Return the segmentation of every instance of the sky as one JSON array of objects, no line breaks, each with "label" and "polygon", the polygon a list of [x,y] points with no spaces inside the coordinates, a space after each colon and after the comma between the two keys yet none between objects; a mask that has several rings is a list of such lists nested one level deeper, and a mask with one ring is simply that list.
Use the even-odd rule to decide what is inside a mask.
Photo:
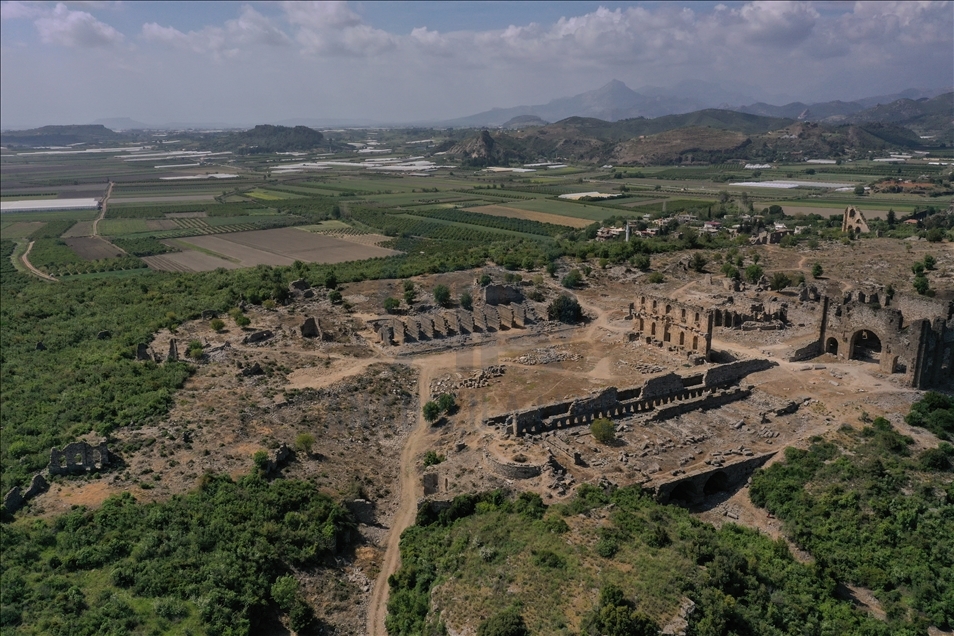
[{"label": "sky", "polygon": [[385,123],[434,121],[469,115],[491,108],[543,103],[597,88],[615,78],[637,91],[644,86],[673,86],[690,79],[711,82],[768,102],[846,100],[893,93],[909,88],[940,88],[954,85],[954,2],[899,2],[400,2],[1,2],[0,7],[0,127],[7,129],[52,124],[78,124],[120,116],[151,124],[182,122],[248,125],[296,119],[363,120]]}]

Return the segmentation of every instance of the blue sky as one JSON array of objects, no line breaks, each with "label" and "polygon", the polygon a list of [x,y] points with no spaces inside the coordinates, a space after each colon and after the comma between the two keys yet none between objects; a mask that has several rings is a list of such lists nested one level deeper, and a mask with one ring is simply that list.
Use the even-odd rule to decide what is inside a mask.
[{"label": "blue sky", "polygon": [[389,123],[445,119],[499,107],[537,103],[590,90],[617,78],[636,90],[643,86],[673,86],[686,80],[703,80],[759,101],[853,99],[911,88],[937,88],[954,84],[954,5],[950,2],[843,3],[839,2],[620,2],[290,3],[114,2],[28,3],[0,2],[0,127],[17,127],[56,123],[85,123],[104,117],[129,117],[152,124],[175,121],[249,124],[297,118],[371,120]]}]

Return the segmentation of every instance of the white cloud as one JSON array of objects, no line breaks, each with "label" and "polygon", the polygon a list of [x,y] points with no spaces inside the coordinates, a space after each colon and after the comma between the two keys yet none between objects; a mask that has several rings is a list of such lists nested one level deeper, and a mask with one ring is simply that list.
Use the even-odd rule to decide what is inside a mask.
[{"label": "white cloud", "polygon": [[42,42],[72,47],[106,47],[121,43],[124,39],[123,35],[113,27],[98,20],[89,13],[84,11],[70,11],[65,4],[58,3],[53,10],[34,22]]},{"label": "white cloud", "polygon": [[283,46],[290,43],[289,37],[264,16],[248,6],[244,6],[238,18],[226,21],[224,27],[210,26],[197,31],[182,32],[172,27],[165,27],[153,22],[144,24],[140,35],[145,40],[168,45],[198,53],[211,53],[216,56],[234,57],[240,53],[241,49],[252,45]]},{"label": "white cloud", "polygon": [[30,19],[36,17],[42,13],[42,8],[37,4],[28,2],[10,1],[0,3],[0,19],[4,20],[25,19]]},{"label": "white cloud", "polygon": [[357,14],[350,10],[345,2],[282,2],[286,20],[296,29],[296,39],[307,53],[335,56],[354,56],[358,57],[378,55],[396,48],[400,39],[383,30],[374,28],[364,23]]}]

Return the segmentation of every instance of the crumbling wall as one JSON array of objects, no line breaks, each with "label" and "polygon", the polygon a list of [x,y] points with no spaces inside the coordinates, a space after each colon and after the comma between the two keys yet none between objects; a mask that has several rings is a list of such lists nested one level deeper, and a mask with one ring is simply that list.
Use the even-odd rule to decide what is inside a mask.
[{"label": "crumbling wall", "polygon": [[860,210],[852,205],[848,205],[843,216],[842,232],[857,234],[865,233],[869,233],[870,229],[864,216]]},{"label": "crumbling wall", "polygon": [[110,454],[105,441],[95,446],[82,442],[75,442],[64,447],[62,451],[55,448],[51,449],[50,463],[48,469],[51,475],[74,474],[86,473],[100,470],[108,466],[110,462]]},{"label": "crumbling wall", "polygon": [[704,307],[679,302],[664,298],[641,293],[637,300],[629,305],[630,313],[637,335],[647,343],[696,352],[708,361],[710,353],[713,323],[713,313]]},{"label": "crumbling wall", "polygon": [[737,382],[750,374],[768,369],[778,365],[776,363],[766,359],[752,359],[750,360],[741,360],[726,364],[715,366],[707,370],[703,378],[703,384],[707,387],[712,387],[721,386]]},{"label": "crumbling wall", "polygon": [[[369,321],[369,325],[377,335],[380,342],[385,345],[400,345],[410,342],[418,342],[476,333],[490,333],[506,329],[517,329],[526,327],[534,322],[533,312],[531,306],[520,304],[512,304],[508,306],[487,306],[477,307],[472,310],[457,309],[436,314],[424,314],[402,318],[394,317],[385,317]],[[304,335],[305,324],[302,327]]]},{"label": "crumbling wall", "polygon": [[[597,418],[618,418],[660,410],[657,419],[692,410],[717,406],[744,396],[736,395],[740,389],[726,392],[715,390],[735,383],[745,375],[773,365],[766,361],[745,361],[728,365],[732,368],[709,378],[712,384],[706,385],[697,374],[685,378],[674,373],[650,378],[642,386],[623,389],[609,387],[588,397],[549,404],[490,417],[484,420],[484,425],[502,427],[506,433],[518,436],[541,433],[589,424]],[[686,403],[675,410],[667,410],[667,405]]]},{"label": "crumbling wall", "polygon": [[745,483],[755,470],[765,464],[776,452],[750,457],[735,463],[709,469],[690,475],[683,475],[668,481],[656,482],[649,487],[659,503],[669,503],[677,501],[691,506],[702,502],[706,494],[723,491],[730,491]]},{"label": "crumbling wall", "polygon": [[4,511],[8,514],[13,514],[34,497],[48,489],[49,485],[43,474],[39,473],[32,478],[30,487],[23,493],[18,486],[14,486],[5,496],[3,502]]},{"label": "crumbling wall", "polygon": [[481,288],[481,297],[484,303],[491,305],[518,303],[523,302],[524,298],[522,291],[516,287],[508,285],[502,285],[492,284]]}]

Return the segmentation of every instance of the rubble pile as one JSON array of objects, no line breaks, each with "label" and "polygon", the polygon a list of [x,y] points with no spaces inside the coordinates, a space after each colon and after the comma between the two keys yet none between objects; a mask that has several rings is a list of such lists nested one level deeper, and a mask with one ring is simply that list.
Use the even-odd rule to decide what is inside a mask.
[{"label": "rubble pile", "polygon": [[582,359],[581,355],[555,349],[550,347],[533,350],[522,356],[516,358],[508,359],[507,361],[530,366],[536,365],[570,361],[574,361]]}]

